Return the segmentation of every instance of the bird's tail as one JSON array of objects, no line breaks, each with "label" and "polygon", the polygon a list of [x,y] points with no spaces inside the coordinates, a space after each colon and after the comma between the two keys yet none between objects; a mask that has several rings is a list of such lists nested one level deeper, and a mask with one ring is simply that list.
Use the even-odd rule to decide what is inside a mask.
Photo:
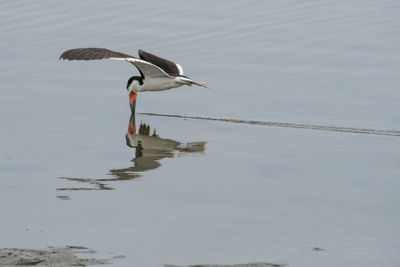
[{"label": "bird's tail", "polygon": [[194,84],[198,86],[205,87],[203,88],[208,88],[206,83],[205,82],[201,82],[191,81],[191,84]]},{"label": "bird's tail", "polygon": [[191,85],[195,84],[194,85],[200,86],[206,88],[208,88],[206,83],[204,82],[200,82],[194,81],[189,78],[185,77],[178,77],[178,83],[180,83],[191,86]]}]

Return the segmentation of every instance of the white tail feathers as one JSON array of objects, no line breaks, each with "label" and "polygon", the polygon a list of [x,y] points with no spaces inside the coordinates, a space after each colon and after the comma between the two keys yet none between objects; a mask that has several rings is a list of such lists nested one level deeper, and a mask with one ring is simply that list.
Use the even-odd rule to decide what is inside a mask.
[{"label": "white tail feathers", "polygon": [[206,83],[205,82],[201,82],[191,81],[191,83],[205,88],[208,88]]},{"label": "white tail feathers", "polygon": [[191,85],[195,84],[194,85],[200,86],[206,88],[208,88],[206,83],[204,82],[200,82],[194,81],[188,78],[184,77],[176,77],[178,83],[180,83],[191,86]]}]

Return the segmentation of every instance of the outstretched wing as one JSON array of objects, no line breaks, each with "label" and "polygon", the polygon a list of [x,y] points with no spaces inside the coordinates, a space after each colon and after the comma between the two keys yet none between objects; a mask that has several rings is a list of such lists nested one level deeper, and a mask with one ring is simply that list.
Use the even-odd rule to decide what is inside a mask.
[{"label": "outstretched wing", "polygon": [[159,67],[165,71],[168,75],[176,77],[177,76],[181,76],[183,75],[183,71],[182,67],[178,64],[163,58],[157,56],[147,52],[139,48],[138,52],[140,59],[144,60],[153,64]]},{"label": "outstretched wing", "polygon": [[157,66],[145,60],[136,58],[132,56],[122,53],[110,50],[103,48],[79,48],[75,49],[71,49],[66,51],[61,54],[60,59],[75,60],[97,60],[104,59],[123,60],[128,62],[132,64],[146,77],[164,77],[172,78],[164,70]]},{"label": "outstretched wing", "polygon": [[76,49],[71,49],[66,51],[61,54],[60,59],[77,60],[96,60],[114,58],[133,58],[135,57],[122,53],[113,51],[103,48],[78,48]]}]

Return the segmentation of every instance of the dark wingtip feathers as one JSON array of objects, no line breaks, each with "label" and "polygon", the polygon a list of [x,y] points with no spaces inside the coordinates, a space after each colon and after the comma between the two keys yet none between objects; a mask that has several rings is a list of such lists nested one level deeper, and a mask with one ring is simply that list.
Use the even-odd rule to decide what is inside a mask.
[{"label": "dark wingtip feathers", "polygon": [[173,76],[175,77],[180,75],[180,72],[176,64],[177,63],[175,63],[171,61],[160,57],[145,51],[141,49],[138,49],[138,52],[140,59],[147,61],[157,66],[165,71],[168,75]]},{"label": "dark wingtip feathers", "polygon": [[112,58],[133,58],[133,56],[118,52],[109,50],[104,48],[77,48],[75,49],[71,49],[63,52],[59,58],[59,59],[72,60],[96,60]]}]

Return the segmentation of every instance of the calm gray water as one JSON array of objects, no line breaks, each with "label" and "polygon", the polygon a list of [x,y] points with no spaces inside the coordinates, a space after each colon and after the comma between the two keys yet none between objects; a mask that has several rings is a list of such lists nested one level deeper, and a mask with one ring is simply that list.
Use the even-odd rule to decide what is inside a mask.
[{"label": "calm gray water", "polygon": [[[96,257],[126,256],[112,262],[117,266],[161,266],[165,264],[185,265],[202,263],[227,264],[261,261],[298,266],[400,266],[400,230],[400,137],[309,130],[162,117],[136,115],[136,135],[130,120],[130,113],[125,85],[129,77],[138,73],[130,64],[112,61],[72,62],[57,60],[64,50],[80,47],[104,47],[134,55],[141,48],[180,63],[189,77],[208,83],[211,89],[184,87],[164,92],[139,94],[136,111],[167,114],[390,130],[400,130],[400,19],[399,1],[130,1],[2,1],[0,5],[0,124],[0,211],[0,247],[41,249],[47,246],[84,246],[97,251]],[[140,122],[150,126],[150,135],[139,131]],[[324,251],[312,251],[316,246]]]}]

